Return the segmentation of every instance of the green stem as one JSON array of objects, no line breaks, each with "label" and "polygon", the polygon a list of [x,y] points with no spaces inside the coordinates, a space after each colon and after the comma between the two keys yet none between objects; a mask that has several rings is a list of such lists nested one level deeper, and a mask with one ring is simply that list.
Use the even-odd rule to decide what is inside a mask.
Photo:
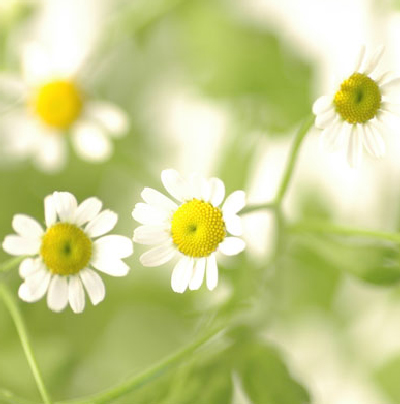
[{"label": "green stem", "polygon": [[280,205],[285,195],[293,173],[297,159],[300,147],[306,135],[313,124],[315,119],[314,115],[310,115],[304,122],[298,131],[290,152],[289,158],[287,162],[284,174],[279,188],[276,196],[275,203],[276,205]]},{"label": "green stem", "polygon": [[0,272],[5,272],[19,265],[26,257],[27,256],[17,256],[19,257],[10,258],[12,259],[6,261],[1,264],[0,265]]},{"label": "green stem", "polygon": [[324,222],[301,222],[294,224],[290,225],[286,228],[293,233],[305,232],[322,233],[335,234],[349,236],[356,236],[377,238],[397,243],[400,243],[400,234],[387,232],[363,229],[352,228],[333,224]]},{"label": "green stem", "polygon": [[250,213],[255,211],[262,210],[273,210],[276,208],[276,204],[272,202],[270,203],[264,203],[249,205],[245,206],[239,213],[241,215]]},{"label": "green stem", "polygon": [[38,366],[31,346],[29,340],[26,328],[22,316],[14,298],[4,284],[0,284],[0,295],[8,309],[13,320],[19,336],[23,349],[29,365],[31,369],[37,385],[38,389],[45,404],[52,404],[52,402],[45,386]]},{"label": "green stem", "polygon": [[211,331],[198,340],[166,358],[158,363],[150,367],[143,372],[127,380],[116,386],[106,390],[101,393],[82,399],[78,399],[70,401],[66,401],[59,404],[103,404],[108,403],[142,386],[151,380],[157,377],[168,368],[177,363],[183,358],[194,352],[198,348],[204,344],[209,340],[224,330],[224,328],[219,328]]},{"label": "green stem", "polygon": [[34,404],[33,402],[17,396],[10,391],[4,389],[0,389],[0,403],[5,404]]}]

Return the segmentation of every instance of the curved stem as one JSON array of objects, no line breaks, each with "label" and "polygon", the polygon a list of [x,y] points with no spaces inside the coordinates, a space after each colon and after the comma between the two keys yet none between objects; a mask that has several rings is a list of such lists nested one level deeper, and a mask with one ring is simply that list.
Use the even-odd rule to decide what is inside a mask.
[{"label": "curved stem", "polygon": [[14,257],[0,264],[0,272],[5,272],[19,265],[26,257],[27,256],[17,256],[19,257]]},{"label": "curved stem", "polygon": [[31,346],[29,340],[26,328],[22,316],[18,307],[13,297],[4,284],[0,284],[0,295],[8,309],[13,320],[19,336],[24,352],[35,379],[38,389],[45,404],[52,404],[51,400],[44,383],[38,366]]},{"label": "curved stem", "polygon": [[183,358],[194,352],[198,348],[204,344],[209,340],[224,330],[224,328],[217,328],[208,333],[201,338],[177,352],[167,357],[167,358],[152,366],[143,372],[127,380],[116,386],[104,391],[101,393],[86,398],[63,402],[58,404],[85,404],[89,403],[94,404],[103,404],[108,403],[140,387],[149,381],[157,377],[168,368],[180,361]]},{"label": "curved stem", "polygon": [[10,391],[4,389],[0,389],[0,402],[3,404],[35,404],[33,402],[17,396],[13,393]]},{"label": "curved stem", "polygon": [[298,131],[291,149],[290,153],[282,180],[276,196],[275,203],[276,205],[280,205],[285,195],[293,173],[297,159],[300,147],[306,135],[313,124],[315,119],[314,115],[310,115],[304,122]]},{"label": "curved stem", "polygon": [[255,211],[262,210],[273,210],[276,208],[276,204],[272,202],[268,203],[264,203],[249,205],[245,206],[239,213],[241,215],[250,213]]},{"label": "curved stem", "polygon": [[380,231],[347,227],[324,222],[301,222],[287,226],[288,230],[293,233],[305,232],[322,233],[335,234],[339,235],[354,236],[368,237],[377,238],[397,243],[400,243],[400,234]]}]

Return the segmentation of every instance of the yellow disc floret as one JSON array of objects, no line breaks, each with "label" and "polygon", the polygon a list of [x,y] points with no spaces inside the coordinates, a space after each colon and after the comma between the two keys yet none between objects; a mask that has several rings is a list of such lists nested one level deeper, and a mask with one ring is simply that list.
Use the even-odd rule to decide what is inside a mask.
[{"label": "yellow disc floret", "polygon": [[53,128],[58,129],[67,129],[79,116],[81,112],[83,102],[81,93],[77,87],[73,82],[62,80],[55,80],[47,83],[40,87],[32,100],[31,100],[34,111],[44,123]]},{"label": "yellow disc floret", "polygon": [[42,242],[40,250],[40,254],[45,264],[52,273],[62,275],[69,275],[77,273],[85,267],[89,262],[92,252],[92,243],[88,236],[78,227],[72,224],[66,223],[58,223],[48,229],[42,238]]},{"label": "yellow disc floret", "polygon": [[357,123],[363,123],[375,117],[381,105],[381,93],[379,87],[376,82],[366,75],[359,73],[355,73],[342,82],[340,89],[336,93],[334,99],[335,110],[340,114],[343,119],[352,124]]},{"label": "yellow disc floret", "polygon": [[194,257],[207,257],[216,250],[218,246],[224,239],[226,235],[225,225],[222,215],[222,211],[218,208],[213,206],[209,203],[196,199],[194,199],[181,205],[174,213],[172,219],[171,230],[173,241],[181,253],[187,256]]}]

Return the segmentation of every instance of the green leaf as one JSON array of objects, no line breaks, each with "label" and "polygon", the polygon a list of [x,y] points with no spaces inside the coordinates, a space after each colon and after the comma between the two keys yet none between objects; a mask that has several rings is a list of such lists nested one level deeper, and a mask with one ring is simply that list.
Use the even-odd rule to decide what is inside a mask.
[{"label": "green leaf", "polygon": [[310,398],[307,392],[298,382],[293,379],[280,354],[275,348],[253,338],[249,338],[245,344],[240,345],[239,352],[235,352],[236,369],[241,380],[245,392],[250,398],[253,404],[304,404],[310,402]]},{"label": "green leaf", "polygon": [[375,379],[378,383],[380,388],[388,395],[393,402],[400,402],[400,386],[399,382],[400,368],[400,357],[396,356],[398,357],[392,358],[379,369],[378,370],[375,375]]},{"label": "green leaf", "polygon": [[266,28],[247,23],[240,19],[227,7],[228,3],[215,0],[189,1],[180,14],[180,36],[182,44],[182,55],[186,60],[191,76],[208,96],[233,101],[234,111],[242,123],[261,129],[279,132],[286,130],[310,112],[311,98],[310,91],[311,67],[296,54],[294,49],[285,44],[276,34]]}]

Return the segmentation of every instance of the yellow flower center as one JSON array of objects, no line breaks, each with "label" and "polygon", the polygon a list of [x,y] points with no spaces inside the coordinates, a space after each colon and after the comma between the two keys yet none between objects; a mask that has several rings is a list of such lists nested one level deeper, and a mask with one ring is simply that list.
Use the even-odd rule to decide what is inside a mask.
[{"label": "yellow flower center", "polygon": [[213,206],[209,203],[196,199],[194,199],[183,204],[173,213],[171,230],[173,241],[181,253],[187,256],[194,257],[207,257],[216,250],[218,246],[224,239],[226,235],[225,224],[222,217],[222,211],[218,208]]},{"label": "yellow flower center", "polygon": [[69,81],[57,80],[55,81],[49,82],[40,87],[32,101],[33,109],[43,122],[49,126],[56,129],[66,129],[77,119],[81,112],[83,102],[81,93],[75,84]]},{"label": "yellow flower center", "polygon": [[45,264],[52,273],[62,275],[69,275],[77,273],[85,267],[89,262],[92,252],[92,242],[84,232],[78,227],[72,224],[66,223],[58,223],[48,229],[42,238],[42,242],[40,250],[40,254]]},{"label": "yellow flower center", "polygon": [[379,87],[376,82],[366,75],[359,73],[355,73],[342,82],[340,89],[336,93],[334,99],[335,110],[340,114],[343,119],[352,124],[357,123],[363,123],[375,117],[381,104],[381,93]]}]

